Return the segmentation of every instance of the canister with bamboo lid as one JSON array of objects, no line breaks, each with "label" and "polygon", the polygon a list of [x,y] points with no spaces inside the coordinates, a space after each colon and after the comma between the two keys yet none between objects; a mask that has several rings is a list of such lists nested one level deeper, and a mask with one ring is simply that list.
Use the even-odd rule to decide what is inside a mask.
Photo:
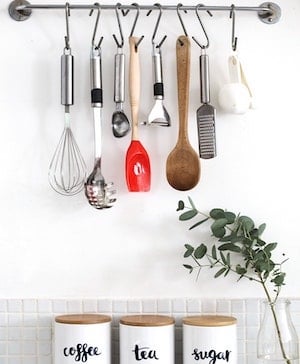
[{"label": "canister with bamboo lid", "polygon": [[111,317],[106,315],[96,314],[73,314],[71,315],[63,315],[55,317],[54,346],[54,363],[57,364],[85,363],[86,362],[90,364],[111,364]]},{"label": "canister with bamboo lid", "polygon": [[187,364],[204,363],[209,364],[213,363],[220,364],[224,363],[237,364],[237,345],[236,318],[230,316],[214,315],[199,315],[197,316],[190,316],[183,318],[183,364]]},{"label": "canister with bamboo lid", "polygon": [[174,364],[175,360],[174,345],[174,318],[162,315],[144,315],[133,315],[125,316],[120,319],[120,364],[149,363]]}]

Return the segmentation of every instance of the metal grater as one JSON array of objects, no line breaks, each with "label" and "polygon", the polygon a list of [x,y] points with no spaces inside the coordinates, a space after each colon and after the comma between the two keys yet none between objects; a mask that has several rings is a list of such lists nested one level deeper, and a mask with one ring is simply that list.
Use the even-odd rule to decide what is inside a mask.
[{"label": "metal grater", "polygon": [[215,124],[216,111],[213,106],[209,104],[210,100],[209,81],[209,60],[207,54],[202,54],[200,57],[200,77],[201,99],[202,105],[198,108],[197,113],[198,140],[199,144],[199,154],[201,158],[206,159],[210,159],[216,157],[216,147]]}]

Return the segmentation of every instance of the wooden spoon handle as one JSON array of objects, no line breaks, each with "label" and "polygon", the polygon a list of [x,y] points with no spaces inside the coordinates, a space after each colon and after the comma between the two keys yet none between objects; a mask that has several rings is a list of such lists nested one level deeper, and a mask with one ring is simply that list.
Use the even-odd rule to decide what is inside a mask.
[{"label": "wooden spoon handle", "polygon": [[179,141],[185,141],[188,139],[187,126],[188,116],[189,98],[190,76],[190,39],[186,36],[180,36],[177,40],[176,46],[177,66],[177,77],[178,99],[179,121]]},{"label": "wooden spoon handle", "polygon": [[129,91],[131,111],[132,125],[132,140],[138,140],[138,120],[140,97],[140,67],[138,49],[136,45],[139,39],[140,38],[134,37],[129,37],[130,56],[129,65]]}]

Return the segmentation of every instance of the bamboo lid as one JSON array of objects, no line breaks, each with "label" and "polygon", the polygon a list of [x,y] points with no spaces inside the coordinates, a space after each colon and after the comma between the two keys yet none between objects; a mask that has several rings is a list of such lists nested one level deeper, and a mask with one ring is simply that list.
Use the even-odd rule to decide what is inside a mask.
[{"label": "bamboo lid", "polygon": [[165,326],[174,324],[175,322],[174,318],[170,317],[171,316],[157,315],[144,315],[140,314],[142,315],[133,315],[125,316],[120,319],[120,323],[124,325],[130,326],[151,327]]},{"label": "bamboo lid", "polygon": [[89,324],[93,324],[106,323],[111,321],[111,317],[106,315],[96,314],[72,314],[68,315],[64,315],[56,316],[55,318],[55,322],[59,323],[68,324],[83,324],[81,325]]},{"label": "bamboo lid", "polygon": [[237,320],[236,318],[231,316],[213,315],[199,315],[197,316],[190,316],[183,318],[183,324],[187,325],[196,326],[216,327],[233,325],[236,324]]}]

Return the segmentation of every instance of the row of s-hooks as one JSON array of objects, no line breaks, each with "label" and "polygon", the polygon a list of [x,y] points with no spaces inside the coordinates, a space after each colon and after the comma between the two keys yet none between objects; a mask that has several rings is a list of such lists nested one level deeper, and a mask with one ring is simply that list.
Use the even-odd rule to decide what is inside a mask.
[{"label": "row of s-hooks", "polygon": [[[26,0],[13,0],[10,4],[8,10],[10,15],[14,20],[19,21],[27,20],[31,15],[33,9],[65,9],[65,4],[32,4]],[[256,12],[261,21],[268,24],[273,24],[279,21],[281,16],[281,8],[276,3],[270,2],[265,2],[258,6],[235,6],[235,11],[249,11]],[[208,6],[203,4],[200,10],[205,11],[230,11],[232,6]],[[93,4],[69,4],[69,9],[97,9],[97,5]],[[120,9],[124,12],[135,9],[134,4],[120,4]],[[161,10],[177,10],[178,4],[174,5],[161,5]],[[153,10],[156,8],[155,4],[150,5],[146,5],[139,5],[139,10]],[[115,10],[115,5],[101,4],[101,10]],[[187,5],[182,5],[182,10],[186,11],[189,10],[195,10],[197,6]]]}]

